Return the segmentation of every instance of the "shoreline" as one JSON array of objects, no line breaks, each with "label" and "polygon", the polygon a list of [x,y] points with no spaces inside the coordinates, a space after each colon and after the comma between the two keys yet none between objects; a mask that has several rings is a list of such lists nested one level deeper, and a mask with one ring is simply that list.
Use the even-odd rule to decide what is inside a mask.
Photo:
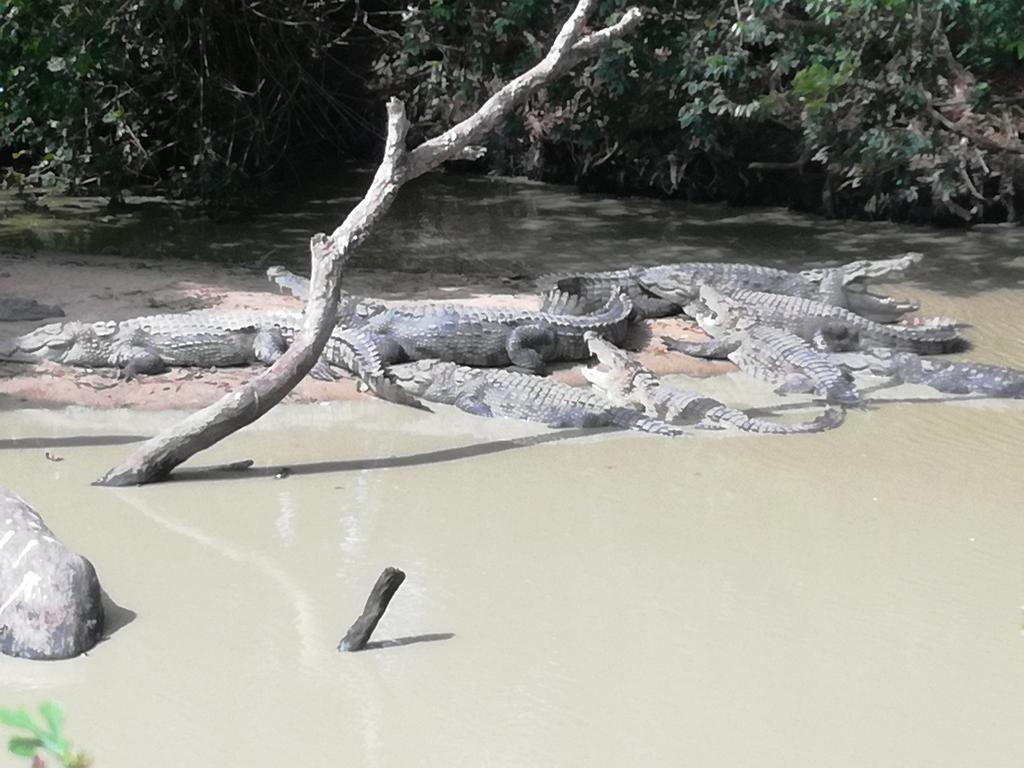
[{"label": "shoreline", "polygon": [[[19,296],[62,307],[66,317],[35,321],[0,322],[0,336],[19,335],[42,325],[77,320],[91,321],[210,309],[235,310],[301,310],[302,302],[278,292],[258,268],[179,259],[88,255],[49,251],[26,253],[0,252],[0,295]],[[0,362],[0,408],[56,408],[73,405],[102,409],[183,410],[202,408],[259,375],[260,367],[211,369],[181,368],[127,382],[118,380],[113,369],[81,369],[48,362],[33,364]],[[348,291],[393,300],[444,301],[535,310],[539,302],[530,282],[497,277],[489,281],[458,275],[394,273],[381,270],[352,270],[344,284]],[[658,375],[681,374],[704,377],[736,370],[731,363],[699,360],[666,350],[659,337],[664,334],[688,338],[703,338],[690,322],[674,317],[640,323],[632,329],[626,347],[638,352],[640,361]],[[372,396],[358,391],[354,378],[325,383],[307,377],[282,402],[291,404],[360,399]],[[552,365],[554,378],[579,387],[586,383],[579,371],[581,364]]]}]

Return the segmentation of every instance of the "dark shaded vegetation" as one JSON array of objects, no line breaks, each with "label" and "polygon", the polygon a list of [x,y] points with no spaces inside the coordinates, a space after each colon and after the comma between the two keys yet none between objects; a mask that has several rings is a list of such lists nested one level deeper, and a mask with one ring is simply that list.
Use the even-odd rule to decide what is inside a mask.
[{"label": "dark shaded vegetation", "polygon": [[212,205],[245,203],[271,183],[321,165],[325,154],[332,160],[363,156],[376,141],[381,119],[367,112],[372,101],[365,88],[367,57],[377,50],[379,35],[367,31],[363,15],[379,4],[317,0],[228,0],[211,4],[200,0],[97,0],[83,4],[51,0],[11,0],[0,10],[0,142],[10,166],[6,179],[10,186],[59,187],[72,192],[100,192],[117,202],[125,188],[153,190],[178,197],[197,198]]},{"label": "dark shaded vegetation", "polygon": [[[534,96],[519,122],[508,126],[491,159],[500,170],[551,180],[572,180],[586,188],[746,203],[782,203],[835,216],[964,222],[1018,218],[1016,197],[1024,188],[1024,147],[1018,135],[1024,123],[1024,7],[1015,0],[697,0],[685,3],[658,1],[643,4],[649,9],[642,32],[569,80]],[[426,135],[432,134],[489,94],[493,82],[538,54],[555,19],[570,3],[538,0],[499,3],[421,0],[405,21],[405,41],[380,63],[377,87],[407,97]],[[628,4],[625,0],[605,0],[600,11],[613,16]]]},{"label": "dark shaded vegetation", "polygon": [[[784,204],[833,216],[955,223],[1020,219],[1018,197],[1024,189],[1024,4],[1011,0],[652,0],[640,34],[531,98],[527,107],[491,140],[489,156],[475,167],[551,181],[574,182],[585,189],[733,202]],[[0,133],[9,185],[100,192],[118,200],[123,189],[149,189],[216,205],[245,203],[280,182],[376,157],[383,124],[382,97],[394,94],[408,101],[413,145],[467,116],[510,75],[537,61],[572,4],[569,0],[416,0],[408,3],[311,0],[147,0],[81,3],[12,0],[0,14]],[[601,19],[613,18],[629,4],[624,0],[603,0]]]}]

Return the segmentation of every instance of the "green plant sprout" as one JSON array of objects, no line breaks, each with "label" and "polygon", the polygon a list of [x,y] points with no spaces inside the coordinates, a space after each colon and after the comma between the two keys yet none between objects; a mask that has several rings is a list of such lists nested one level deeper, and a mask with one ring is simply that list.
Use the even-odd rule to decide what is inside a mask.
[{"label": "green plant sprout", "polygon": [[64,713],[60,706],[48,700],[39,706],[42,724],[37,724],[29,712],[24,709],[9,709],[0,707],[0,725],[5,725],[22,733],[9,737],[8,750],[14,755],[31,759],[33,768],[45,768],[45,763],[39,753],[41,750],[54,756],[64,768],[87,768],[90,764],[89,758],[83,753],[73,751],[70,743],[63,733]]}]

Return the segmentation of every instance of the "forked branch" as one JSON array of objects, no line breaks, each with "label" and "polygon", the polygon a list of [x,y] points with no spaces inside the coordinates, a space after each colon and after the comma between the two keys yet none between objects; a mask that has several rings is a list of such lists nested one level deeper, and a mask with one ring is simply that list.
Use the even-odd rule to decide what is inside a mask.
[{"label": "forked branch", "polygon": [[311,240],[312,275],[302,331],[286,353],[256,379],[144,443],[124,462],[108,471],[96,484],[116,486],[143,484],[165,478],[180,463],[262,416],[288,394],[315,365],[332,331],[339,296],[342,266],[391,205],[401,185],[433,169],[472,144],[477,144],[538,88],[556,78],[578,62],[595,55],[633,30],[643,17],[639,8],[629,8],[615,24],[584,36],[583,30],[597,0],[581,0],[563,25],[545,58],[494,94],[472,116],[409,152],[405,145],[408,124],[403,103],[395,98],[387,103],[388,129],[383,159],[364,198],[348,214],[342,224],[328,236],[317,234]]}]

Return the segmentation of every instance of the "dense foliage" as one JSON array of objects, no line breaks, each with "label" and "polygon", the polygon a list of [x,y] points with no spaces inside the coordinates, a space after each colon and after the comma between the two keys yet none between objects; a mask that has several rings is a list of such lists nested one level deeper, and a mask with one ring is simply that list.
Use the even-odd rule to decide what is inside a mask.
[{"label": "dense foliage", "polygon": [[[610,191],[653,193],[702,200],[786,203],[839,216],[965,221],[1018,219],[1016,197],[1024,191],[1024,2],[1007,0],[648,0],[641,32],[532,98],[526,110],[493,138],[488,163],[501,171]],[[172,194],[233,201],[258,189],[262,180],[347,154],[360,155],[381,139],[381,117],[368,107],[390,93],[406,98],[414,124],[412,139],[432,135],[471,112],[506,79],[538,61],[573,0],[227,0],[219,4],[192,0],[7,0],[0,7],[0,165],[11,165],[7,182],[100,190],[116,198],[122,188],[147,185]],[[620,14],[628,0],[599,0],[602,20]]]},{"label": "dense foliage", "polygon": [[[491,154],[502,170],[618,191],[648,191],[738,202],[785,202],[835,215],[969,221],[1016,218],[1015,196],[1024,190],[1024,147],[1019,138],[1024,100],[1024,4],[1014,0],[696,0],[686,3],[657,1],[644,3],[649,10],[642,33],[551,91],[535,94],[521,121],[507,127]],[[377,63],[378,87],[408,98],[420,127],[428,134],[441,129],[485,98],[500,80],[536,59],[573,2],[541,0],[478,2],[471,0],[418,0],[407,11],[403,40]],[[599,7],[605,17],[621,11],[627,0],[604,0]]]},{"label": "dense foliage", "polygon": [[357,61],[376,38],[355,22],[360,3],[329,0],[229,0],[212,4],[197,0],[97,0],[79,3],[62,0],[6,0],[0,7],[0,142],[15,170],[7,180],[19,184],[59,185],[77,191],[96,189],[117,199],[124,185],[150,184],[165,192],[210,200],[233,199],[256,187],[263,177],[307,160],[319,147],[347,148],[355,136],[373,134],[362,117],[362,76],[352,74],[352,47]]}]

